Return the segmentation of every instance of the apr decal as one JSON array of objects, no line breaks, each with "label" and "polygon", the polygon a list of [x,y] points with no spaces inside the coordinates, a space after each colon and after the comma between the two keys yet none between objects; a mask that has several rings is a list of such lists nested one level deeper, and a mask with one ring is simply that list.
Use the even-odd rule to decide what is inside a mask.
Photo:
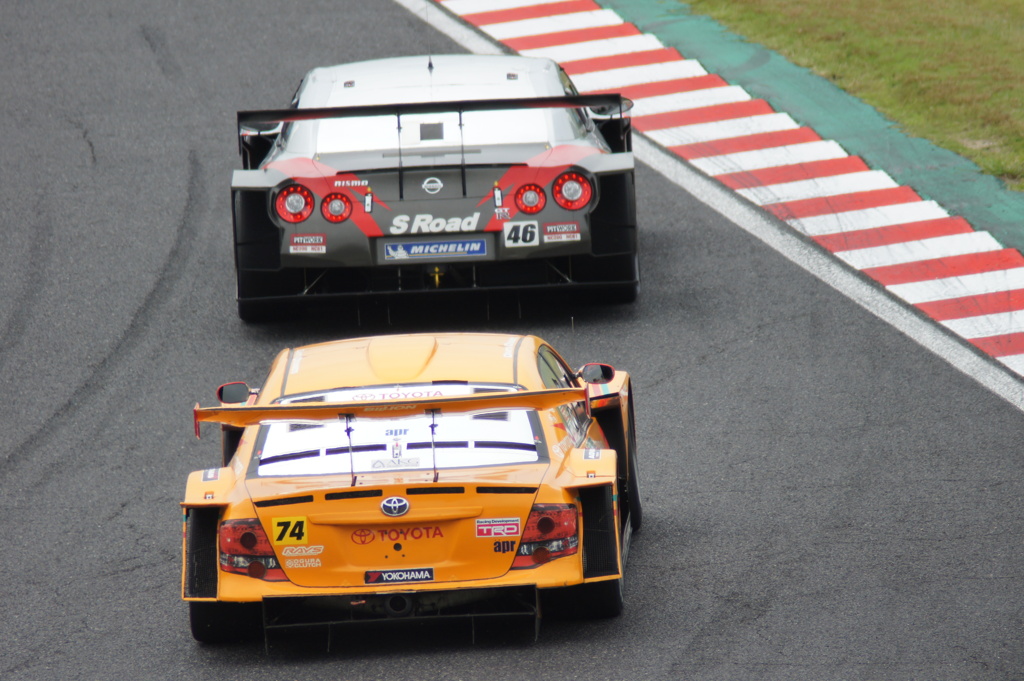
[{"label": "apr decal", "polygon": [[514,540],[498,540],[493,542],[493,551],[496,553],[502,553],[502,554],[515,551],[517,542]]},{"label": "apr decal", "polygon": [[289,254],[322,254],[326,253],[326,234],[295,234],[290,237]]},{"label": "apr decal", "polygon": [[307,517],[277,517],[272,520],[273,530],[273,544],[307,544]]}]

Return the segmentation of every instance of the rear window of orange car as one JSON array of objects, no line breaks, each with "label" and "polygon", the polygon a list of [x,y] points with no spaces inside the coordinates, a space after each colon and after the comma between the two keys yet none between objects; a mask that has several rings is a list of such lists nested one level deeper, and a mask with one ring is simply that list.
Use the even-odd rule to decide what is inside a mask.
[{"label": "rear window of orange car", "polygon": [[[387,418],[360,418],[323,422],[288,422],[261,426],[257,444],[257,456],[250,474],[258,477],[350,474],[490,466],[535,463],[548,460],[535,410],[513,409],[477,413]],[[287,397],[278,403],[388,401],[466,395],[478,392],[509,391],[515,387],[507,385],[464,383],[460,382],[345,388],[327,392]]]}]

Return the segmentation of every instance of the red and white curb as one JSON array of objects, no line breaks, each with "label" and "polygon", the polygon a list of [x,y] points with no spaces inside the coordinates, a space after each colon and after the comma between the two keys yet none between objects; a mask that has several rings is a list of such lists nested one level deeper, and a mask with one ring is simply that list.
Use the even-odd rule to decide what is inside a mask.
[{"label": "red and white curb", "polygon": [[559,62],[583,93],[619,92],[633,100],[633,127],[646,137],[780,219],[886,289],[1020,375],[1024,375],[1024,257],[1016,250],[1002,247],[988,232],[974,229],[964,218],[952,216],[935,201],[922,199],[912,188],[898,185],[885,171],[870,169],[861,158],[847,154],[838,143],[828,140],[761,100],[707,72],[702,66],[590,0],[431,0],[495,40],[525,56],[544,56]]}]

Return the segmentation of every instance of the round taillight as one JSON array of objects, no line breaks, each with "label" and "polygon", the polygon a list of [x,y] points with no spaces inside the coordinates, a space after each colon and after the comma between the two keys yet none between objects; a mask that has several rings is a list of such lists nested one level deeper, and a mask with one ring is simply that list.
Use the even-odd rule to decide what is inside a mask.
[{"label": "round taillight", "polygon": [[549,516],[542,516],[537,523],[537,530],[542,534],[548,534],[554,530],[556,526],[554,519]]},{"label": "round taillight", "polygon": [[239,539],[239,543],[245,548],[251,550],[255,548],[257,544],[257,539],[256,535],[252,532],[244,532]]},{"label": "round taillight", "polygon": [[557,204],[567,210],[578,210],[586,206],[593,196],[593,190],[590,181],[580,173],[568,172],[559,176],[555,181],[552,187],[552,191]]},{"label": "round taillight", "polygon": [[267,569],[264,563],[255,559],[249,563],[247,567],[247,575],[253,578],[261,579],[266,575]]},{"label": "round taillight", "polygon": [[275,201],[275,208],[278,215],[284,220],[290,223],[296,223],[301,222],[308,218],[312,212],[314,204],[314,199],[311,191],[302,185],[294,184],[286,187],[279,192]]},{"label": "round taillight", "polygon": [[537,564],[544,564],[551,561],[551,554],[549,549],[543,547],[539,547],[532,552],[532,560]]},{"label": "round taillight", "polygon": [[346,195],[335,193],[325,197],[321,203],[321,212],[324,218],[330,222],[335,223],[339,223],[347,219],[351,213],[352,209],[352,202]]},{"label": "round taillight", "polygon": [[533,184],[527,184],[520,187],[517,191],[514,198],[516,204],[519,210],[527,214],[534,214],[542,210],[546,203],[546,196],[543,189],[539,185]]}]

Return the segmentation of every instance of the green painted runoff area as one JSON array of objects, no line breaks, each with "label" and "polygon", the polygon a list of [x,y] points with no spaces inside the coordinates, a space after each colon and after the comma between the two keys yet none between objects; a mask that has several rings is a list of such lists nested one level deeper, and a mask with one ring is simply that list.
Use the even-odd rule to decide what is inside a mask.
[{"label": "green painted runoff area", "polygon": [[611,9],[644,32],[656,35],[665,45],[677,48],[684,57],[698,59],[708,71],[722,76],[728,83],[744,87],[753,97],[766,99],[776,110],[790,114],[797,122],[815,129],[823,138],[838,141],[848,153],[862,157],[870,167],[888,172],[898,183],[914,188],[924,199],[934,200],[952,214],[965,217],[976,229],[989,231],[1004,245],[1024,250],[1024,193],[1009,191],[999,179],[984,174],[973,162],[923,139],[907,136],[877,111],[807,69],[796,66],[778,54],[731,33],[715,20],[692,13],[688,7],[675,0],[597,0],[600,5]]}]

